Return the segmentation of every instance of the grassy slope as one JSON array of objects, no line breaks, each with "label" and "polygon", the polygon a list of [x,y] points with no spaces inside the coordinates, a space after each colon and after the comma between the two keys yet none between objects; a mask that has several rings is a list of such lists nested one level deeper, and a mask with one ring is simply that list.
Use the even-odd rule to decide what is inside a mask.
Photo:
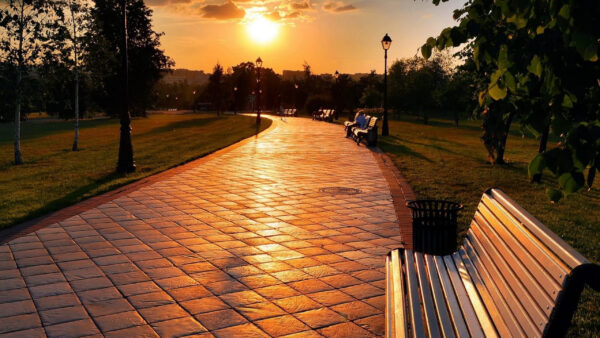
[{"label": "grassy slope", "polygon": [[[134,157],[137,165],[137,172],[127,175],[114,174],[118,152],[119,120],[104,120],[82,121],[80,133],[80,152],[72,152],[73,132],[71,122],[58,122],[40,121],[23,123],[22,151],[25,163],[21,166],[13,166],[12,124],[0,124],[0,229],[72,204],[83,199],[112,189],[207,154],[255,134],[257,130],[255,118],[242,116],[217,117],[213,115],[152,115],[147,118],[135,119],[132,123]],[[261,130],[268,127],[272,121],[263,118]]]},{"label": "grassy slope", "polygon": [[[511,134],[508,141],[506,157],[510,164],[506,166],[492,166],[486,162],[487,153],[480,140],[481,132],[477,121],[465,122],[460,128],[454,128],[452,121],[434,120],[428,125],[424,125],[420,122],[408,119],[403,121],[390,121],[390,136],[380,138],[380,147],[390,155],[401,172],[406,177],[417,194],[421,198],[449,199],[465,203],[465,209],[458,220],[463,234],[468,225],[483,191],[491,186],[500,188],[536,217],[590,260],[600,264],[600,193],[597,182],[591,191],[571,196],[556,205],[550,204],[542,186],[530,184],[527,175],[527,163],[536,154],[538,145],[536,140],[520,137],[520,133]],[[570,334],[580,336],[595,336],[600,332],[600,295],[586,288]],[[543,179],[547,183],[553,183],[549,174]]]}]

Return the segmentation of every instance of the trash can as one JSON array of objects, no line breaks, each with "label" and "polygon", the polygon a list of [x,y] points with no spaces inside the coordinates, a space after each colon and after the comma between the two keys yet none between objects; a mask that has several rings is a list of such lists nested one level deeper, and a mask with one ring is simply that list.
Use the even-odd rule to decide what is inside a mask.
[{"label": "trash can", "polygon": [[415,251],[437,255],[446,255],[452,253],[456,250],[457,224],[457,212],[464,208],[462,204],[448,201],[436,200],[417,200],[407,202],[406,206],[412,210],[413,220],[413,248]]}]

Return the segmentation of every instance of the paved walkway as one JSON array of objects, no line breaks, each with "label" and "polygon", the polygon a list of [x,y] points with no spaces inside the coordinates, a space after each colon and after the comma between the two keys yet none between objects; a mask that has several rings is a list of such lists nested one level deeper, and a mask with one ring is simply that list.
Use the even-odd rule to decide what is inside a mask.
[{"label": "paved walkway", "polygon": [[[255,139],[220,156],[193,164],[188,169],[81,213],[0,246],[0,333],[26,337],[47,336],[181,336],[192,335],[226,337],[292,336],[297,337],[336,336],[343,337],[380,336],[384,334],[385,253],[399,245],[400,235],[389,188],[373,155],[369,150],[343,138],[341,126],[293,118],[284,121],[275,121],[275,127]],[[359,188],[358,194],[335,187]]]}]

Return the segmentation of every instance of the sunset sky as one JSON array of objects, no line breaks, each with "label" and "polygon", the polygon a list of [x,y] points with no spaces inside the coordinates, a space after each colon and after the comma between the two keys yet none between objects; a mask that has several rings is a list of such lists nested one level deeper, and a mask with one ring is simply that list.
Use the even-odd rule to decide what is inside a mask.
[{"label": "sunset sky", "polygon": [[210,72],[217,62],[227,68],[244,61],[254,61],[259,55],[264,61],[264,67],[272,67],[276,71],[301,69],[305,61],[310,65],[315,73],[332,73],[338,70],[343,73],[367,72],[373,69],[383,72],[383,52],[380,41],[387,32],[393,40],[389,55],[390,62],[398,58],[414,56],[419,48],[429,36],[437,35],[443,28],[456,24],[452,19],[453,10],[462,6],[464,0],[454,0],[436,7],[428,0],[345,0],[341,1],[321,0],[316,1],[306,0],[147,0],[147,4],[154,10],[154,26],[156,31],[165,33],[161,41],[166,53],[176,61],[176,68],[185,68]]}]

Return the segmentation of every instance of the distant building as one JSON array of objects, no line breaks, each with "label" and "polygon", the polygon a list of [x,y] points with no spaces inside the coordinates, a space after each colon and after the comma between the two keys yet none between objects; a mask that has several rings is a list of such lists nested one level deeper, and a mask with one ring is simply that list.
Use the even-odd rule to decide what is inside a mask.
[{"label": "distant building", "polygon": [[171,72],[165,72],[161,81],[165,83],[170,84],[187,81],[191,85],[202,85],[208,83],[209,74],[204,73],[204,71],[199,71],[184,69],[176,69]]}]

